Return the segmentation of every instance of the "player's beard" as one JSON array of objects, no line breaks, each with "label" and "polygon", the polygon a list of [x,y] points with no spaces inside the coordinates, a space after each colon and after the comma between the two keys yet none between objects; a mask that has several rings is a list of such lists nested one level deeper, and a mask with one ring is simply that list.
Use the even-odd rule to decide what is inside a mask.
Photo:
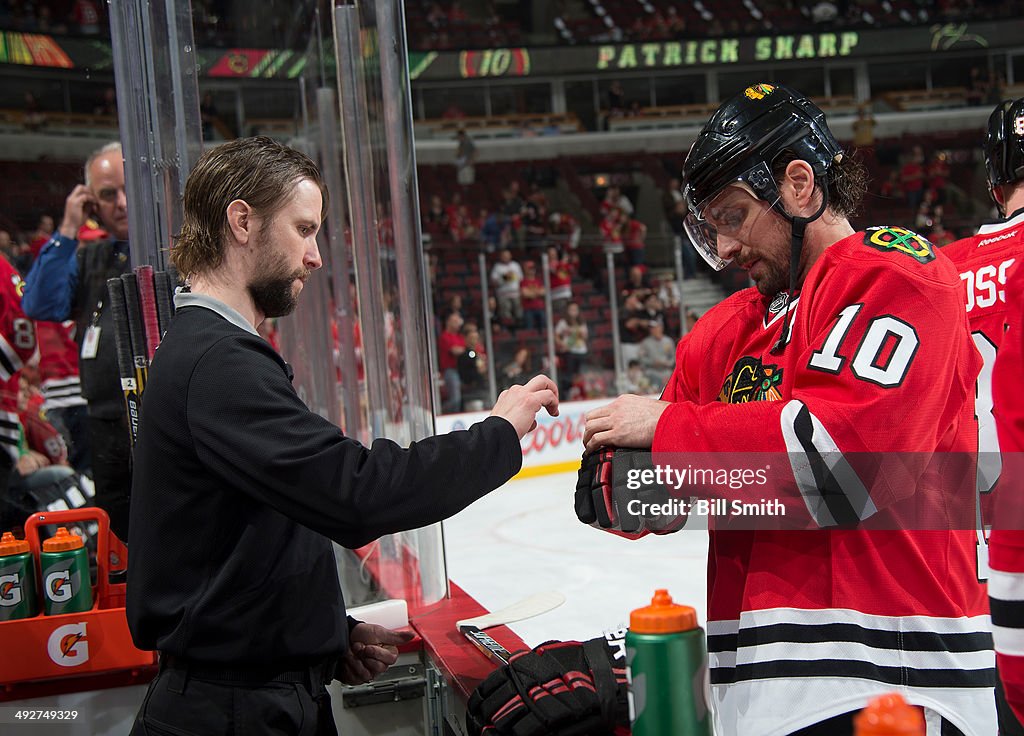
[{"label": "player's beard", "polygon": [[288,271],[284,256],[261,232],[257,239],[256,246],[259,250],[257,276],[246,286],[256,308],[266,318],[273,318],[287,315],[294,311],[297,304],[298,291],[294,287],[295,280],[300,279],[304,282],[310,275],[310,270],[303,267]]}]

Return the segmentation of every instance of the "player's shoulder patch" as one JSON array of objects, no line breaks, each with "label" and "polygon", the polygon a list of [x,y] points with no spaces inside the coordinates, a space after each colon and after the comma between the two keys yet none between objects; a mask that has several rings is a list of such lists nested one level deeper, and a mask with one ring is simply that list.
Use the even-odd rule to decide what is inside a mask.
[{"label": "player's shoulder patch", "polygon": [[922,263],[927,263],[935,259],[935,247],[925,237],[904,228],[887,226],[868,227],[864,233],[863,244],[883,252],[888,252],[892,251],[902,253]]}]

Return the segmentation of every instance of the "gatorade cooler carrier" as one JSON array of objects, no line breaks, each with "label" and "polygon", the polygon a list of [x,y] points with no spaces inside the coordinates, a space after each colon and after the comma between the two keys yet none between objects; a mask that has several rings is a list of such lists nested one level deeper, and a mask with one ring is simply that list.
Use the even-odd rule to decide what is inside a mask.
[{"label": "gatorade cooler carrier", "polygon": [[97,521],[97,583],[93,589],[93,606],[90,611],[48,616],[42,614],[29,618],[0,622],[0,702],[58,692],[74,692],[146,682],[155,675],[156,653],[139,650],[133,645],[125,614],[125,583],[110,583],[110,572],[125,571],[127,562],[126,547],[110,530],[107,513],[97,508],[80,508],[75,510],[35,513],[25,521],[25,533],[39,574],[40,534],[42,527],[89,521]]}]

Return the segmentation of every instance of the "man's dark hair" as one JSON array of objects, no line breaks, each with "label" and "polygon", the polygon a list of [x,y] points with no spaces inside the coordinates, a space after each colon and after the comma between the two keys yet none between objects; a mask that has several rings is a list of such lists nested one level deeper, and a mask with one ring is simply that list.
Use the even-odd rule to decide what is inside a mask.
[{"label": "man's dark hair", "polygon": [[207,151],[197,161],[186,182],[183,200],[184,211],[182,228],[170,253],[170,260],[183,278],[215,269],[222,263],[224,256],[223,238],[228,228],[227,208],[232,201],[243,200],[268,222],[293,196],[295,184],[308,178],[320,188],[323,198],[321,221],[325,216],[328,204],[328,192],[316,164],[303,153],[263,136],[234,140]]},{"label": "man's dark hair", "polygon": [[[858,154],[854,152],[845,154],[832,164],[826,175],[827,180],[829,209],[838,215],[849,218],[858,214],[868,187],[869,177],[866,167]],[[789,163],[797,158],[795,153],[787,150],[772,162],[772,169],[776,182],[780,182]],[[825,182],[816,177],[815,188],[825,186]]]}]

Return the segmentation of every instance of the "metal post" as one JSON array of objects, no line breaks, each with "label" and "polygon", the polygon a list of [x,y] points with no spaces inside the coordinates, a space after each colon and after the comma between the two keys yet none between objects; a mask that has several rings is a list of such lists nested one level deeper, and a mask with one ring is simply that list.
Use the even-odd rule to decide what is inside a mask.
[{"label": "metal post", "polygon": [[686,315],[687,310],[684,298],[684,274],[682,260],[681,247],[685,247],[680,236],[673,236],[674,244],[675,277],[678,285],[679,296],[680,338],[688,333],[688,325]]},{"label": "metal post", "polygon": [[547,332],[546,337],[549,367],[549,376],[556,385],[558,385],[558,372],[555,348],[555,340],[553,322],[553,309],[550,288],[549,257],[545,249],[541,254],[541,265],[543,272],[544,294]]},{"label": "metal post", "polygon": [[623,373],[621,346],[621,338],[619,328],[619,315],[615,274],[614,253],[606,247],[605,252],[608,277],[609,301],[611,311],[613,346],[616,387],[621,385]]},{"label": "metal post", "polygon": [[495,356],[493,350],[492,323],[489,308],[489,295],[488,278],[485,253],[481,250],[478,255],[478,261],[481,285],[481,294],[483,302],[483,319],[485,346],[488,356],[488,379],[490,403],[492,407],[497,399]]}]

